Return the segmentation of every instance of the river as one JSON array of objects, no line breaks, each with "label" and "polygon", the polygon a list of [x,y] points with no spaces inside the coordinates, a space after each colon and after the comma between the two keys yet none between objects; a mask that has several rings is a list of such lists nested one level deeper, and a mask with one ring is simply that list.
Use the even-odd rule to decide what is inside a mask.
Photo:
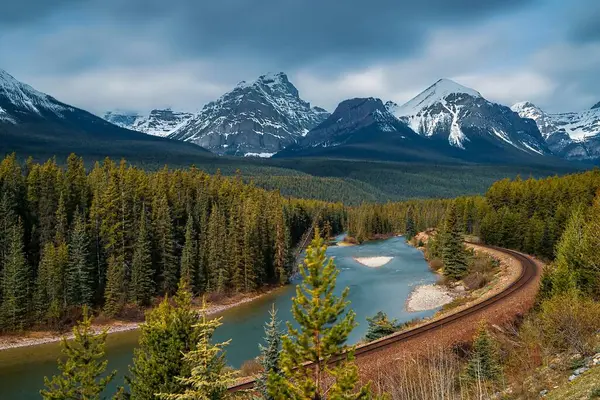
[{"label": "river", "polygon": [[[349,343],[356,343],[365,335],[367,328],[366,318],[383,309],[390,317],[403,321],[432,315],[434,310],[422,312],[410,313],[405,310],[405,302],[414,285],[434,283],[437,277],[430,271],[420,251],[406,244],[403,237],[393,238],[350,247],[330,246],[326,253],[333,258],[340,272],[337,282],[337,294],[345,287],[350,287],[349,299],[357,317],[358,327],[350,334]],[[236,369],[245,361],[258,356],[258,346],[264,335],[263,327],[272,304],[276,306],[280,320],[291,320],[291,299],[295,292],[294,285],[289,285],[258,299],[222,313],[223,324],[215,334],[215,341],[233,340],[227,348],[227,362]],[[43,378],[57,373],[56,360],[60,353],[60,347],[57,342],[41,345],[0,351],[0,398],[24,400],[39,399],[39,390],[43,388]],[[131,361],[133,349],[137,344],[138,331],[129,331],[109,335],[107,342],[107,354],[110,370],[117,369],[118,375],[111,385],[111,394],[116,386],[123,385],[123,378]],[[370,268],[355,261],[353,257],[372,257],[376,256],[393,257],[391,261],[379,268]]]}]

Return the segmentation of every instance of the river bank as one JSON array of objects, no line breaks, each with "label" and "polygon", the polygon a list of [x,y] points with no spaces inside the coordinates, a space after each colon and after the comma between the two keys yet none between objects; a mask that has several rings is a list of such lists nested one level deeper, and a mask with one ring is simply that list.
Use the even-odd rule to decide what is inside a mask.
[{"label": "river bank", "polygon": [[468,308],[502,291],[519,277],[521,268],[517,260],[499,251],[491,249],[472,243],[465,243],[466,248],[480,254],[484,254],[499,262],[491,280],[481,287],[470,290],[463,280],[451,283],[445,280],[438,265],[433,265],[433,260],[427,259],[426,248],[427,242],[433,233],[432,231],[418,233],[410,244],[423,252],[430,267],[439,277],[438,282],[432,285],[421,285],[413,289],[406,302],[406,310],[412,312],[438,308],[442,307],[433,318],[434,319]]},{"label": "river bank", "polygon": [[[0,336],[0,351],[10,349],[40,345],[48,343],[59,342],[64,336],[68,339],[72,339],[73,335],[71,331],[64,333],[53,331],[45,330],[43,331],[29,331],[21,335],[4,335]],[[208,304],[208,308],[207,315],[216,315],[247,303],[258,300],[282,288],[281,286],[276,286],[257,293],[237,295],[225,298],[218,302]],[[96,333],[106,330],[108,334],[130,331],[138,329],[145,320],[141,319],[137,321],[110,320],[105,323],[94,324],[93,328]]]}]

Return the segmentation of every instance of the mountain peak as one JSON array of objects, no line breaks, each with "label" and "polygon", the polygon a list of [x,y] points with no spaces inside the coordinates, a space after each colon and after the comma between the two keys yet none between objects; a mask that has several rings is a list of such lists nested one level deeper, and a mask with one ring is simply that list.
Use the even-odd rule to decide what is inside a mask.
[{"label": "mountain peak", "polygon": [[591,109],[600,109],[600,102],[596,103],[594,106],[593,105]]},{"label": "mountain peak", "polygon": [[242,81],[231,91],[226,93],[216,100],[204,106],[201,111],[171,134],[171,138],[193,142],[221,154],[239,155],[250,154],[273,154],[302,137],[311,129],[326,119],[330,115],[324,109],[315,107],[300,98],[298,91],[283,72],[263,74],[251,82]]},{"label": "mountain peak", "polygon": [[449,79],[439,79],[439,80],[409,101],[396,109],[396,116],[402,116],[413,115],[424,109],[444,100],[449,96],[454,95],[466,95],[477,98],[482,98],[480,93],[472,89],[455,82]]}]

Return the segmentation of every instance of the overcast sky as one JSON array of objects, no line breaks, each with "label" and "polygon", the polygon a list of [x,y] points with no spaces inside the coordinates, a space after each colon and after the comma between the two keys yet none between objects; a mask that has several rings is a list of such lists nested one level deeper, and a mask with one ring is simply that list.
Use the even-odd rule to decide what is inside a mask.
[{"label": "overcast sky", "polygon": [[587,109],[600,100],[600,0],[187,0],[18,0],[3,2],[0,18],[0,66],[17,78],[63,101],[99,114],[109,109],[145,111],[162,107],[194,111],[223,94],[242,80],[252,80],[263,73],[285,71],[303,99],[332,111],[341,100],[352,97],[371,96],[403,103],[440,78],[449,78],[477,90],[488,99],[509,105],[517,101],[530,100],[551,112]]}]

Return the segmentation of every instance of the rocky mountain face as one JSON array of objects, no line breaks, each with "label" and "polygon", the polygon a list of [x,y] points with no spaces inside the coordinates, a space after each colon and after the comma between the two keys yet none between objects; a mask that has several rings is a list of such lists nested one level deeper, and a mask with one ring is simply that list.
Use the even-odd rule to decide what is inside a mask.
[{"label": "rocky mountain face", "polygon": [[174,111],[171,109],[154,109],[146,116],[139,115],[138,113],[131,113],[115,111],[110,111],[104,114],[104,119],[118,126],[156,136],[164,137],[168,136],[180,127],[186,122],[193,117],[194,114],[180,111]]},{"label": "rocky mountain face", "polygon": [[547,113],[529,101],[515,104],[511,108],[523,118],[528,118],[535,121],[552,153],[561,157],[574,160],[587,160],[600,158],[600,103],[594,105],[591,109],[580,112],[574,112],[554,114]]},{"label": "rocky mountain face", "polygon": [[521,118],[507,107],[488,101],[478,92],[447,79],[441,79],[401,107],[388,101],[387,107],[398,118],[419,134],[433,140],[446,142],[451,146],[473,154],[502,151],[514,152],[516,150],[523,153],[541,155],[550,154],[537,126],[529,120]]},{"label": "rocky mountain face", "polygon": [[219,99],[208,104],[199,112],[168,136],[175,139],[197,144],[218,154],[271,156],[299,140],[310,130],[325,120],[330,114],[320,107],[311,107],[310,103],[301,99],[296,88],[284,73],[262,75],[254,82],[241,82],[231,91],[225,94]]}]

